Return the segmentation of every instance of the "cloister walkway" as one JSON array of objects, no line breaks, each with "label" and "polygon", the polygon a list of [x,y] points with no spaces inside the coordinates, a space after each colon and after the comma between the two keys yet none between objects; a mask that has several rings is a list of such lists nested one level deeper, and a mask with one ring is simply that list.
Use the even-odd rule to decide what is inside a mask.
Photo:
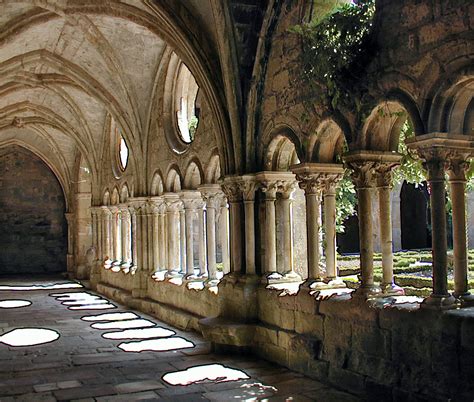
[{"label": "cloister walkway", "polygon": [[178,401],[210,400],[223,401],[237,400],[324,401],[352,402],[359,399],[284,368],[250,356],[231,356],[212,353],[210,345],[195,333],[184,332],[166,325],[149,316],[123,307],[71,282],[56,278],[29,278],[21,280],[0,279],[0,401],[54,401],[58,400],[105,401],[161,400]]}]

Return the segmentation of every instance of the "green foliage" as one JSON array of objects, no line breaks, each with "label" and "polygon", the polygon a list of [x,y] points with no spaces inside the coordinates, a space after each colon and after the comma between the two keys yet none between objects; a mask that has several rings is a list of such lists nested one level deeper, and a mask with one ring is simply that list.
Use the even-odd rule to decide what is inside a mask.
[{"label": "green foliage", "polygon": [[195,133],[197,129],[199,121],[197,117],[196,116],[192,116],[189,120],[188,123],[188,127],[191,140],[194,140]]},{"label": "green foliage", "polygon": [[344,233],[344,221],[349,217],[356,213],[355,206],[357,201],[356,196],[356,191],[354,186],[350,178],[349,172],[347,170],[345,174],[340,182],[336,194],[336,229],[338,233]]},{"label": "green foliage", "polygon": [[360,110],[360,105],[355,96],[357,85],[361,83],[361,79],[366,73],[366,66],[372,57],[373,45],[369,45],[369,41],[375,9],[375,0],[353,0],[352,2],[336,0],[313,0],[312,8],[317,11],[309,23],[294,26],[291,31],[302,36],[304,50],[302,55],[303,61],[303,79],[326,106],[336,109],[340,103]]},{"label": "green foliage", "polygon": [[412,155],[409,151],[405,143],[405,140],[414,136],[413,126],[408,118],[400,131],[398,151],[402,156],[402,159],[400,167],[394,170],[393,175],[394,183],[403,183],[403,181],[419,185],[425,181],[425,173],[422,166],[421,160]]}]

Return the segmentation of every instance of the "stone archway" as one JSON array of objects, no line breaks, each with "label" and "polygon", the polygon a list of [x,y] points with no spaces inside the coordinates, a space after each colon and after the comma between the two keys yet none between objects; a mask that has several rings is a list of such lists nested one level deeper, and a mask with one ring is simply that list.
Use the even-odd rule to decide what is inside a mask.
[{"label": "stone archway", "polygon": [[67,225],[65,217],[66,203],[62,187],[53,172],[38,156],[23,148],[15,145],[0,150],[0,228],[0,242],[2,246],[0,252],[0,274],[36,274],[53,273],[66,271],[67,237]]}]

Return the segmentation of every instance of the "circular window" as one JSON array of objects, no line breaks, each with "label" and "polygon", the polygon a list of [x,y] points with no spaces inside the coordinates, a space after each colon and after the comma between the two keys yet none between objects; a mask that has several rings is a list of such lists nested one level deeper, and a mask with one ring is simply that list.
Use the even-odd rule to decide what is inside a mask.
[{"label": "circular window", "polygon": [[112,168],[115,178],[119,179],[124,171],[125,171],[128,165],[130,153],[129,148],[121,132],[121,131],[113,117],[110,117],[110,153],[112,164]]},{"label": "circular window", "polygon": [[188,68],[176,54],[172,53],[168,63],[165,83],[164,88],[162,122],[166,139],[172,151],[178,154],[184,154],[189,148],[190,144],[194,141],[198,128],[201,111],[201,100],[202,94],[194,76]]},{"label": "circular window", "polygon": [[126,168],[128,163],[129,151],[128,147],[123,137],[121,135],[120,138],[119,151],[120,165],[121,169],[123,172]]},{"label": "circular window", "polygon": [[180,63],[175,85],[174,98],[174,104],[176,116],[176,120],[181,140],[188,144],[194,140],[195,133],[199,122],[199,118],[200,108],[197,101],[198,100],[199,88],[194,77],[184,63]]}]

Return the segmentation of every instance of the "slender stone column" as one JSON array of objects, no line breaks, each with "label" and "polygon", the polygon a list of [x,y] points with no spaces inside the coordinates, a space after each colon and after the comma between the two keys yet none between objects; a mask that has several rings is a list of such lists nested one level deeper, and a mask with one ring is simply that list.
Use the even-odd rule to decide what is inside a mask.
[{"label": "slender stone column", "polygon": [[156,272],[162,270],[164,266],[162,258],[161,239],[162,234],[161,231],[161,211],[161,207],[163,203],[163,199],[160,197],[150,197],[151,219],[150,225],[151,229],[151,242],[152,244],[150,248],[151,252],[151,258],[152,264],[151,271]]},{"label": "slender stone column", "polygon": [[241,181],[238,177],[230,176],[224,179],[222,186],[223,190],[226,195],[230,205],[229,209],[230,221],[230,228],[229,232],[230,242],[230,274],[233,278],[239,276],[243,270],[244,261],[243,257],[245,252],[244,249],[244,239],[242,227],[242,221],[244,217],[241,186]]},{"label": "slender stone column", "polygon": [[292,282],[301,281],[301,277],[294,271],[293,250],[293,223],[292,198],[297,184],[296,180],[294,181],[283,182],[279,190],[280,198],[279,203],[284,221],[283,222],[283,260],[281,266],[282,268],[280,274],[284,274],[284,280]]},{"label": "slender stone column", "polygon": [[166,204],[162,203],[159,210],[159,243],[160,265],[160,270],[166,270],[167,265],[167,254],[166,252],[167,248],[166,243],[167,245],[166,228]]},{"label": "slender stone column", "polygon": [[474,295],[469,293],[468,282],[467,232],[466,223],[466,173],[469,167],[469,163],[467,159],[470,155],[458,152],[449,155],[449,179],[452,208],[453,238],[454,268],[454,296],[458,298],[465,304],[473,304],[474,300]]},{"label": "slender stone column", "polygon": [[179,211],[179,244],[180,268],[180,272],[186,272],[187,265],[186,234],[187,234],[186,223],[185,211],[182,205]]},{"label": "slender stone column", "polygon": [[206,204],[206,228],[207,250],[207,256],[208,278],[206,282],[207,287],[215,286],[218,282],[217,278],[216,261],[216,211],[220,206],[222,194],[219,185],[207,185],[199,187],[199,189]]},{"label": "slender stone column", "polygon": [[131,247],[131,228],[130,213],[127,205],[121,205],[120,209],[122,237],[122,262],[120,267],[125,273],[129,272],[131,264],[131,257],[130,253]]},{"label": "slender stone column", "polygon": [[198,208],[202,206],[202,201],[201,194],[197,191],[188,191],[186,190],[181,192],[180,196],[184,206],[185,216],[185,228],[184,226],[185,234],[186,260],[186,274],[185,279],[190,280],[195,280],[197,277],[194,272],[194,224]]},{"label": "slender stone column", "polygon": [[204,204],[201,202],[198,206],[197,210],[198,220],[198,235],[199,257],[199,277],[203,277],[207,276],[206,265],[206,234],[205,225],[204,208]]},{"label": "slender stone column", "polygon": [[324,185],[323,189],[324,205],[324,223],[325,245],[326,273],[327,286],[333,288],[345,287],[344,282],[338,277],[337,262],[336,229],[336,194],[337,184],[343,177],[342,167],[340,173],[327,174],[325,179],[323,181]]},{"label": "slender stone column", "polygon": [[[431,220],[432,229],[433,283],[433,293],[422,302],[421,307],[432,309],[448,309],[456,307],[455,298],[448,291],[447,284],[447,238],[446,205],[445,178],[446,170],[449,166],[447,161],[447,157],[451,151],[448,149],[449,143],[453,141],[445,134],[439,133],[434,133],[413,138],[406,141],[409,148],[414,149],[423,161],[423,166],[427,172],[427,178],[430,190]],[[463,143],[459,141],[455,141],[454,145],[457,147]]]},{"label": "slender stone column", "polygon": [[101,215],[101,211],[100,207],[94,207],[93,210],[95,211],[96,221],[96,260],[101,262],[104,261],[103,256],[103,243],[102,239],[103,235],[102,231],[103,221]]},{"label": "slender stone column", "polygon": [[104,206],[102,207],[103,219],[103,244],[104,256],[103,254],[104,262],[104,268],[110,269],[113,262],[111,258],[112,257],[111,253],[112,249],[111,244],[111,219],[112,215],[108,207]]},{"label": "slender stone column", "polygon": [[345,160],[348,167],[352,169],[351,177],[356,187],[358,202],[359,234],[360,252],[361,283],[355,294],[365,297],[373,296],[381,293],[381,289],[374,284],[373,263],[373,255],[374,251],[373,242],[372,205],[371,192],[374,186],[374,168],[376,162],[364,159],[366,155],[346,155]]},{"label": "slender stone column", "polygon": [[180,276],[180,240],[178,236],[178,230],[180,222],[180,212],[182,204],[178,194],[174,193],[166,193],[164,196],[167,208],[166,212],[167,220],[167,269],[168,271],[166,276],[171,278]]},{"label": "slender stone column", "polygon": [[112,214],[111,219],[111,224],[112,246],[112,256],[111,256],[113,271],[117,270],[113,267],[119,267],[121,263],[119,255],[120,253],[119,249],[120,247],[120,237],[121,235],[119,225],[119,211],[117,206],[112,206],[109,208]]},{"label": "slender stone column", "polygon": [[223,270],[224,274],[228,274],[230,271],[229,233],[229,212],[227,198],[223,195],[221,198],[220,210],[219,214],[220,240],[222,256]]},{"label": "slender stone column", "polygon": [[299,168],[291,168],[295,173],[301,189],[305,191],[306,205],[306,218],[307,240],[307,253],[308,269],[306,285],[310,287],[322,282],[319,265],[320,259],[319,236],[319,216],[321,197],[321,183],[319,179],[319,174],[313,173],[302,166]]},{"label": "slender stone column", "polygon": [[138,198],[134,198],[132,204],[135,208],[136,224],[136,244],[137,260],[135,269],[132,273],[133,275],[133,283],[132,296],[136,298],[141,298],[146,297],[147,291],[149,271],[148,252],[148,226],[147,217],[149,212],[148,209],[147,199],[143,197]]},{"label": "slender stone column", "polygon": [[265,196],[265,275],[269,279],[277,279],[281,278],[281,275],[277,274],[276,241],[276,212],[275,205],[277,190],[277,183],[268,181],[261,183],[261,188]]},{"label": "slender stone column", "polygon": [[132,204],[129,208],[130,219],[131,239],[131,261],[130,272],[133,273],[137,270],[138,265],[138,261],[137,238],[137,219],[136,210]]},{"label": "slender stone column", "polygon": [[375,172],[379,203],[379,221],[380,239],[382,258],[383,277],[381,287],[383,294],[394,295],[403,295],[405,291],[394,283],[393,270],[393,251],[392,232],[391,209],[391,201],[390,197],[392,182],[392,169],[398,165],[398,161],[392,162],[380,162],[375,165]]},{"label": "slender stone column", "polygon": [[67,221],[68,228],[67,241],[68,246],[67,253],[67,272],[73,275],[74,267],[75,266],[74,261],[74,244],[75,218],[74,214],[69,212],[70,213],[65,213],[65,217]]},{"label": "slender stone column", "polygon": [[249,275],[256,275],[255,252],[255,192],[257,188],[257,184],[253,176],[243,176],[243,184],[242,182],[245,222],[245,250],[246,272]]}]

